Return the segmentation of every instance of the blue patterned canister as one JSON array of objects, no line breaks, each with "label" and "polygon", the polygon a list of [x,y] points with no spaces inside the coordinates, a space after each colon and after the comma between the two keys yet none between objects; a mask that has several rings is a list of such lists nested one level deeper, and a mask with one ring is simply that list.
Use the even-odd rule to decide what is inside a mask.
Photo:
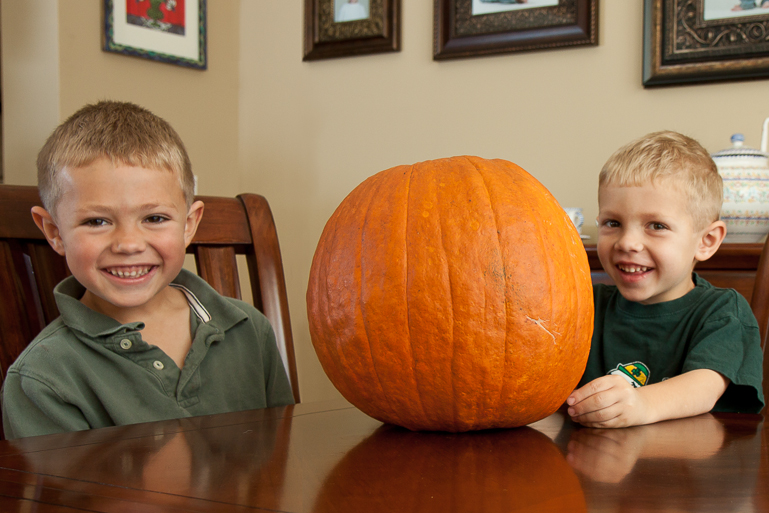
[{"label": "blue patterned canister", "polygon": [[722,177],[724,185],[724,200],[720,218],[726,223],[727,231],[725,242],[760,242],[769,232],[769,159],[766,153],[743,146],[744,138],[743,134],[734,134],[731,139],[733,146],[712,155]]}]

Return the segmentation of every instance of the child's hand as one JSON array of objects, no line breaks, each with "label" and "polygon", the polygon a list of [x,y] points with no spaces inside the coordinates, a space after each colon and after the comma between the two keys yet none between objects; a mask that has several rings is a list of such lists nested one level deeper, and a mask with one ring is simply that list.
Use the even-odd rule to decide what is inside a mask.
[{"label": "child's hand", "polygon": [[574,421],[589,427],[610,428],[647,424],[669,419],[689,417],[710,411],[729,385],[729,380],[718,372],[708,369],[695,369],[655,384],[650,384],[636,389],[621,376],[609,375],[598,378],[573,392],[567,399],[568,413]]},{"label": "child's hand", "polygon": [[639,390],[635,388],[626,380],[620,376],[608,375],[596,379],[576,390],[567,398],[568,412],[572,420],[588,427],[601,428],[614,428],[645,424],[647,415],[646,408]]}]

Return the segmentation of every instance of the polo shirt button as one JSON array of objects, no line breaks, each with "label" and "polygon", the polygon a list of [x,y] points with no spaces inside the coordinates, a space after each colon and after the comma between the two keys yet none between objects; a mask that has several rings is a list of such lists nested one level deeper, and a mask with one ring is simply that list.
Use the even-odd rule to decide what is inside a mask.
[{"label": "polo shirt button", "polygon": [[127,350],[131,348],[132,347],[132,343],[131,340],[127,339],[122,339],[119,344],[122,349]]},{"label": "polo shirt button", "polygon": [[163,370],[164,368],[164,364],[160,361],[154,361],[153,364],[154,368],[155,368],[158,370]]}]

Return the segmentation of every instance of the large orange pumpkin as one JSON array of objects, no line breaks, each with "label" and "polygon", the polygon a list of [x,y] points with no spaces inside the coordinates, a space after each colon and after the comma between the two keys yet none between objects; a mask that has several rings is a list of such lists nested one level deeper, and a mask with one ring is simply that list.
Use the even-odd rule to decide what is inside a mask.
[{"label": "large orange pumpkin", "polygon": [[317,354],[326,374],[343,396],[362,411],[379,420],[415,430],[461,431],[521,426],[548,416],[563,403],[580,379],[586,365],[593,325],[592,286],[586,255],[578,232],[552,195],[528,173],[511,162],[470,157],[456,157],[391,168],[366,179],[339,206],[324,228],[312,263],[307,298],[310,333]]}]

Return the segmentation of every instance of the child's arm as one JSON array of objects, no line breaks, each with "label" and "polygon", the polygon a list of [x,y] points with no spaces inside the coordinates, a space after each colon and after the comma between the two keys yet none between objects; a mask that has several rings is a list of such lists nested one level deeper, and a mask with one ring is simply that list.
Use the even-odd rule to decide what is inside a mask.
[{"label": "child's arm", "polygon": [[39,435],[91,429],[83,414],[76,406],[65,402],[48,386],[32,378],[22,378],[16,373],[9,373],[3,384],[2,397],[2,416],[5,438],[10,439]]},{"label": "child's arm", "polygon": [[703,369],[696,369],[655,384],[634,388],[622,376],[610,375],[600,377],[576,390],[567,398],[568,412],[574,421],[589,427],[612,428],[648,424],[669,419],[689,417],[710,411],[726,389],[730,381],[715,370]]}]

